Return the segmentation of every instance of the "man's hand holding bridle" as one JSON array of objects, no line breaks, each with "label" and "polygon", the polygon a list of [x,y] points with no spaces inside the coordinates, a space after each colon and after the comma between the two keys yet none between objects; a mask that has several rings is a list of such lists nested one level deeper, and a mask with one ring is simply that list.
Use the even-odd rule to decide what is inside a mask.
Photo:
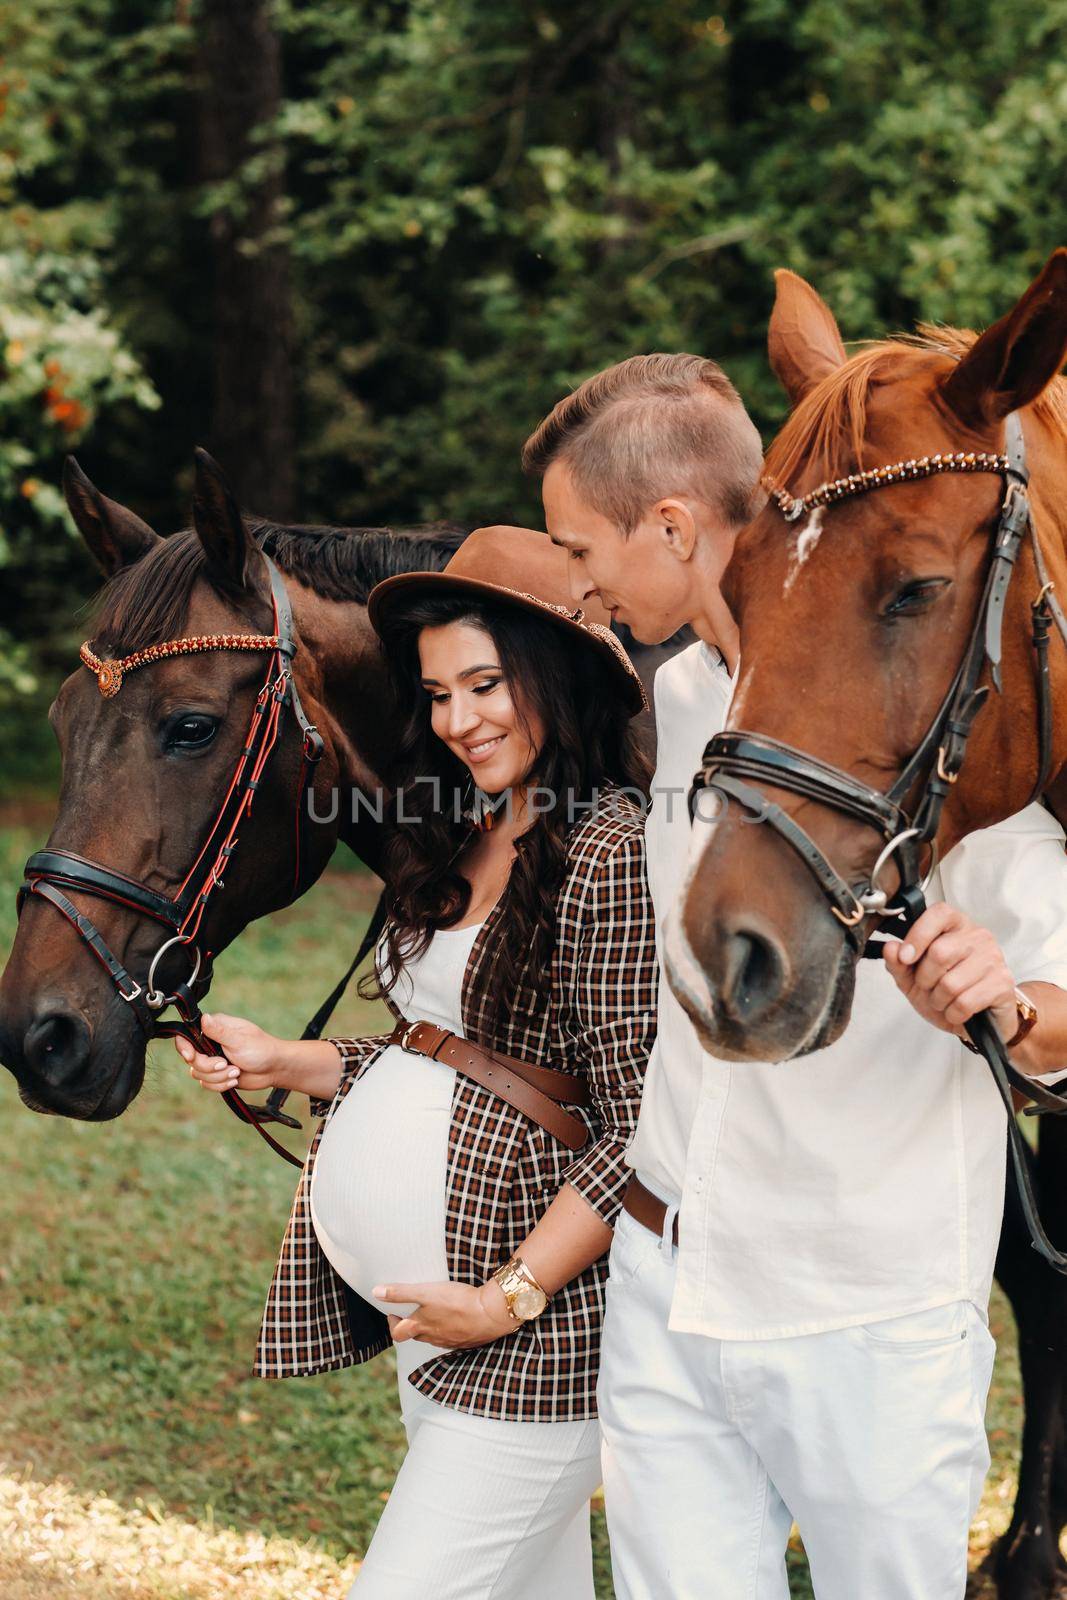
[{"label": "man's hand holding bridle", "polygon": [[1015,980],[993,935],[958,909],[942,902],[929,906],[902,941],[887,942],[884,963],[900,989],[919,1014],[939,1028],[965,1039],[964,1023],[981,1010],[988,1009],[1003,1041],[1013,1038],[1019,1025]]}]

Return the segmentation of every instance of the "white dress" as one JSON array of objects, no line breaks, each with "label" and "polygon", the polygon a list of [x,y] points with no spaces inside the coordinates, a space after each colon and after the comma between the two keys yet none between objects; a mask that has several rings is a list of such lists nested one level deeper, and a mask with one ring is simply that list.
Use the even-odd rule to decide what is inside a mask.
[{"label": "white dress", "polygon": [[[598,1422],[510,1422],[453,1410],[423,1396],[408,1380],[410,1372],[442,1351],[425,1342],[407,1339],[396,1346],[400,1398],[409,1449],[348,1600],[408,1600],[419,1594],[445,1600],[589,1600],[594,1598],[588,1501],[600,1482],[600,1436]],[[445,1244],[448,1139],[455,1075],[453,1069],[393,1045],[352,1086],[327,1125],[318,1149],[309,1199],[313,1224],[323,1251],[340,1276],[372,1304],[371,1288],[384,1283],[445,1281],[449,1276]],[[438,930],[422,957],[407,964],[390,996],[406,1020],[428,1020],[462,1034],[461,984],[480,924],[456,930]],[[396,1315],[410,1308],[392,1303],[381,1307]]]},{"label": "white dress", "polygon": [[[350,1089],[324,1130],[315,1162],[310,1193],[311,1218],[322,1249],[336,1271],[363,1299],[394,1315],[405,1315],[413,1306],[377,1301],[370,1292],[375,1286],[399,1282],[440,1282],[449,1277],[445,1248],[445,1208],[449,1130],[456,1069],[391,1044]],[[438,930],[423,955],[406,963],[390,996],[407,1021],[426,1020],[462,1035],[461,998],[463,978],[480,923],[458,930]]]}]

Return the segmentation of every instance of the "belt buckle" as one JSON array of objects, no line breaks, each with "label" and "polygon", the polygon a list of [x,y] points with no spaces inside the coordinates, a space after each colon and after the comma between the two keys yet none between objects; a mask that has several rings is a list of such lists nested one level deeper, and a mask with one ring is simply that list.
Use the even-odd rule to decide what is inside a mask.
[{"label": "belt buckle", "polygon": [[408,1022],[403,1029],[397,1042],[402,1049],[412,1049],[409,1041],[413,1031],[422,1024],[417,1020],[412,1022]]}]

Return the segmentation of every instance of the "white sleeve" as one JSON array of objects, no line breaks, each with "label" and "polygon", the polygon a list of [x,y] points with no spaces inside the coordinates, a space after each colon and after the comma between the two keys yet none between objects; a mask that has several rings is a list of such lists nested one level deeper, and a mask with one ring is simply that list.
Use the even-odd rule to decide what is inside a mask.
[{"label": "white sleeve", "polygon": [[[1045,981],[1067,990],[1067,857],[1064,830],[1050,811],[1034,803],[995,826],[972,833],[951,850],[940,867],[944,899],[993,933],[1018,983]],[[1062,1070],[1038,1077],[1036,1081],[1054,1084],[1067,1074],[1067,1063]]]}]

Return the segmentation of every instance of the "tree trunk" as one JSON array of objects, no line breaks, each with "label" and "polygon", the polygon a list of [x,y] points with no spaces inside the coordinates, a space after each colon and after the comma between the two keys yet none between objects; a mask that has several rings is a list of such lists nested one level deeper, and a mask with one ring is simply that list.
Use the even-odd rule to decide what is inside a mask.
[{"label": "tree trunk", "polygon": [[201,92],[199,122],[202,177],[209,183],[234,177],[250,155],[271,152],[266,171],[242,187],[238,200],[215,211],[209,221],[213,275],[214,333],[212,416],[208,446],[228,474],[242,504],[281,522],[295,516],[295,446],[290,269],[287,245],[268,239],[281,220],[283,169],[281,150],[254,143],[255,130],[276,116],[281,96],[280,46],[272,25],[269,0],[204,0],[200,49]]}]

